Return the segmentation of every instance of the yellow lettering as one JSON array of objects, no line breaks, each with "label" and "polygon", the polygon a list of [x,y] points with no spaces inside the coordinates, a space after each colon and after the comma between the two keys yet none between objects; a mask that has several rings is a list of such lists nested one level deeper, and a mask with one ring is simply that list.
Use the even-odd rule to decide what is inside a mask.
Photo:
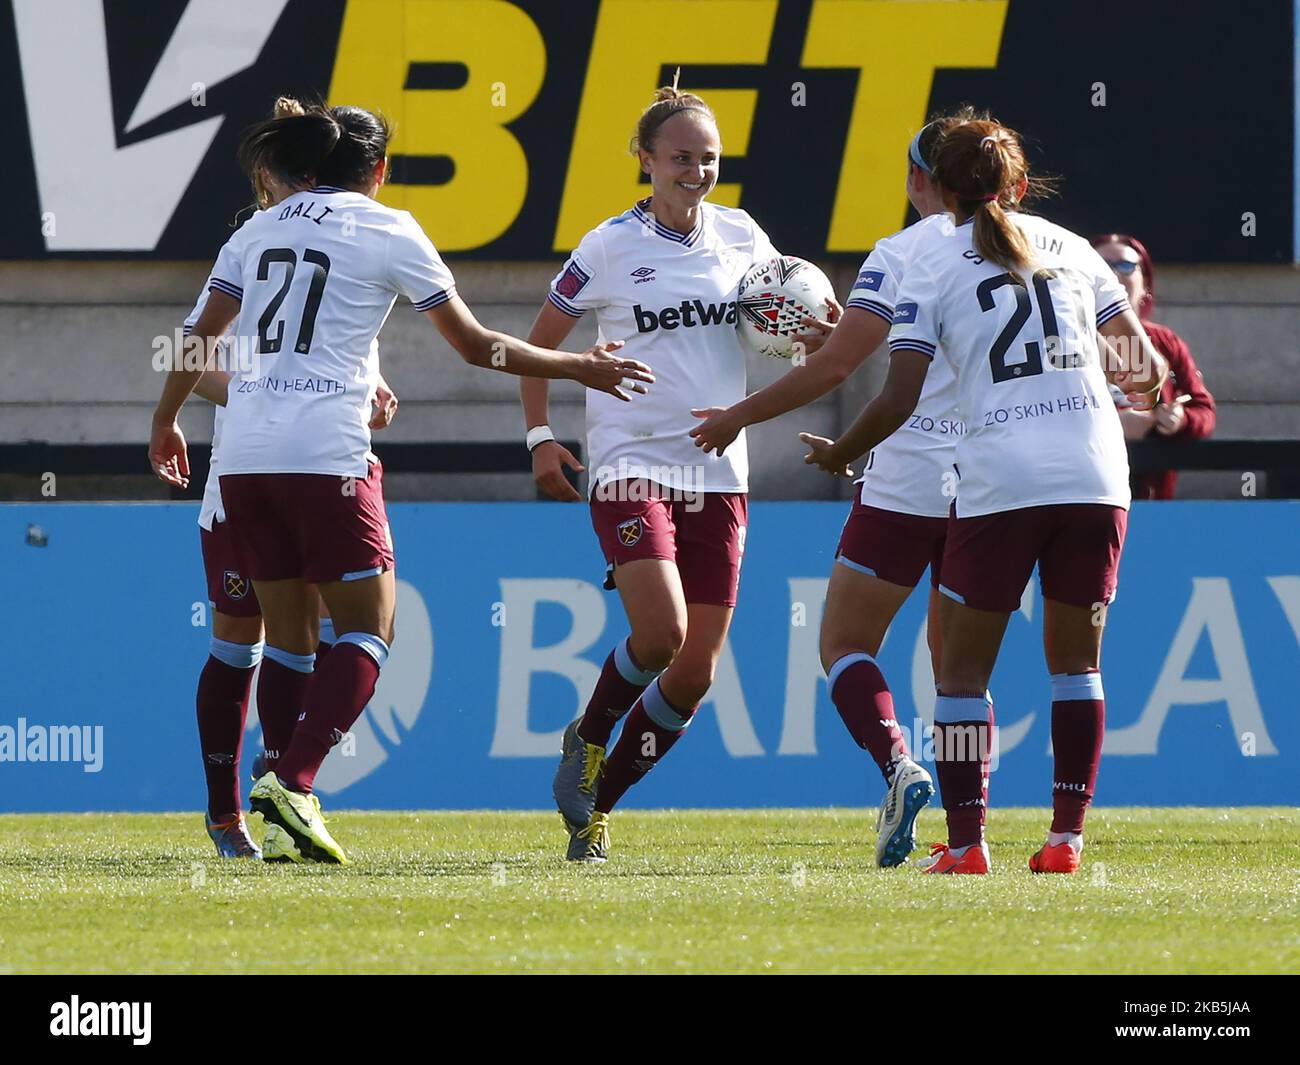
[{"label": "yellow lettering", "polygon": [[896,2],[885,0],[815,0],[801,62],[808,68],[858,68],[859,76],[826,246],[829,251],[863,250],[899,228],[906,216],[905,151],[910,138],[925,121],[934,69],[945,67],[974,68],[996,66],[1007,4],[1004,0],[986,0],[978,3]]},{"label": "yellow lettering", "polygon": [[[776,0],[718,0],[708,3],[678,0],[604,0],[599,11],[555,234],[554,250],[567,252],[596,224],[627,209],[649,191],[638,183],[639,167],[626,152],[638,115],[650,103],[665,64],[763,64],[766,60],[777,8]],[[681,87],[699,91],[716,114],[723,146],[723,174],[728,153],[743,156],[747,150],[757,98],[756,90],[693,87],[685,71]],[[728,207],[739,204],[740,184],[719,182],[710,199]]]},{"label": "yellow lettering", "polygon": [[[519,8],[499,0],[443,0],[439,3],[399,0],[348,0],[329,94],[332,104],[351,103],[383,111],[396,125],[390,152],[409,157],[449,156],[455,170],[448,183],[436,185],[390,183],[381,192],[381,201],[412,212],[444,252],[479,247],[499,237],[515,221],[525,201],[530,174],[522,145],[505,126],[529,108],[541,87],[546,69],[546,47],[535,23]],[[463,87],[441,89],[405,88],[412,63],[463,66],[468,75]]]}]

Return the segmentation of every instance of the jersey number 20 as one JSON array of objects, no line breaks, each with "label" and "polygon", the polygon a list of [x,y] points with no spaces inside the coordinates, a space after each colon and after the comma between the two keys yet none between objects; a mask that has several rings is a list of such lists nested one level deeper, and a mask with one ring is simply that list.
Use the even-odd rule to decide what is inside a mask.
[{"label": "jersey number 20", "polygon": [[[287,248],[273,248],[265,250],[259,261],[257,277],[260,282],[268,280],[272,264],[281,263],[286,267],[280,286],[267,305],[258,321],[258,353],[273,354],[281,351],[285,327],[285,321],[276,321],[274,335],[269,332],[278,311],[290,289],[298,262],[296,252]],[[309,352],[314,334],[314,328],[330,266],[330,260],[325,253],[312,249],[305,249],[302,258],[303,262],[311,265],[311,278],[294,348],[295,353],[304,354]]]}]

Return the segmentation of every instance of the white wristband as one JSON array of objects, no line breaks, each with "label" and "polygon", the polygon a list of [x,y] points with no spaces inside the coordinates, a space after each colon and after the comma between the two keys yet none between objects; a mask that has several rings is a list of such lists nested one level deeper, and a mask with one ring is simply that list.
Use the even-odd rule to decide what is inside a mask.
[{"label": "white wristband", "polygon": [[556,440],[555,436],[549,425],[541,425],[528,430],[526,437],[526,443],[527,449],[531,452],[542,443]]}]

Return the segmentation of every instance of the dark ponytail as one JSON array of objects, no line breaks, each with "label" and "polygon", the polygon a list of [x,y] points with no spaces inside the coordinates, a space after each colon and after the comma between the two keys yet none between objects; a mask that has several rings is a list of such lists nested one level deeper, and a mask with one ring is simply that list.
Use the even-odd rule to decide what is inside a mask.
[{"label": "dark ponytail", "polygon": [[339,143],[343,131],[341,126],[329,111],[312,105],[299,114],[290,114],[269,119],[255,125],[246,132],[238,148],[237,159],[249,178],[264,171],[280,183],[292,188],[309,187],[316,183],[318,171]]},{"label": "dark ponytail", "polygon": [[317,173],[317,183],[346,188],[367,187],[372,179],[376,165],[386,158],[391,131],[389,124],[383,116],[359,107],[343,105],[332,108],[330,113],[341,128],[341,136],[335,148],[324,161]]},{"label": "dark ponytail", "polygon": [[261,172],[266,172],[282,184],[292,188],[305,188],[320,184],[346,188],[367,187],[376,165],[386,157],[390,128],[383,118],[361,108],[346,106],[330,108],[314,103],[301,108],[299,113],[279,114],[252,127],[245,133],[238,150],[238,160],[246,174],[257,184]]}]

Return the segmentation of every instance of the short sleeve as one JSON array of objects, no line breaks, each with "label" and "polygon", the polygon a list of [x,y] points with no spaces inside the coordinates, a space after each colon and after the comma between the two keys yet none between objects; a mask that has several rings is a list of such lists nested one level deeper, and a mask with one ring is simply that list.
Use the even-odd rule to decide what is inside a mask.
[{"label": "short sleeve", "polygon": [[194,306],[184,320],[183,325],[183,332],[185,336],[189,335],[205,308],[212,283],[211,274],[199,294]]},{"label": "short sleeve", "polygon": [[753,236],[753,257],[752,262],[759,263],[778,257],[780,254],[764,230],[750,217]]},{"label": "short sleeve", "polygon": [[1111,268],[1095,249],[1085,245],[1088,268],[1095,299],[1096,324],[1099,328],[1106,322],[1130,308],[1125,290]]},{"label": "short sleeve", "polygon": [[898,257],[892,253],[887,241],[881,241],[863,263],[858,273],[846,302],[846,308],[857,308],[879,316],[887,323],[892,323],[899,278],[899,268]]},{"label": "short sleeve", "polygon": [[595,309],[606,302],[602,296],[606,283],[606,261],[601,235],[594,230],[586,235],[552,281],[548,293],[549,302],[569,317],[580,318],[588,310]]},{"label": "short sleeve", "polygon": [[406,297],[417,311],[428,311],[450,300],[456,293],[454,278],[431,241],[416,221],[408,216],[406,223],[395,226],[387,243],[387,278],[392,290]]},{"label": "short sleeve", "polygon": [[889,337],[890,353],[902,350],[918,351],[933,359],[936,353],[942,330],[941,311],[937,279],[933,269],[923,257],[910,264],[898,289]]},{"label": "short sleeve", "polygon": [[221,249],[209,279],[206,291],[214,290],[222,292],[241,302],[243,298],[243,285],[244,271],[243,267],[244,231],[242,227]]}]

